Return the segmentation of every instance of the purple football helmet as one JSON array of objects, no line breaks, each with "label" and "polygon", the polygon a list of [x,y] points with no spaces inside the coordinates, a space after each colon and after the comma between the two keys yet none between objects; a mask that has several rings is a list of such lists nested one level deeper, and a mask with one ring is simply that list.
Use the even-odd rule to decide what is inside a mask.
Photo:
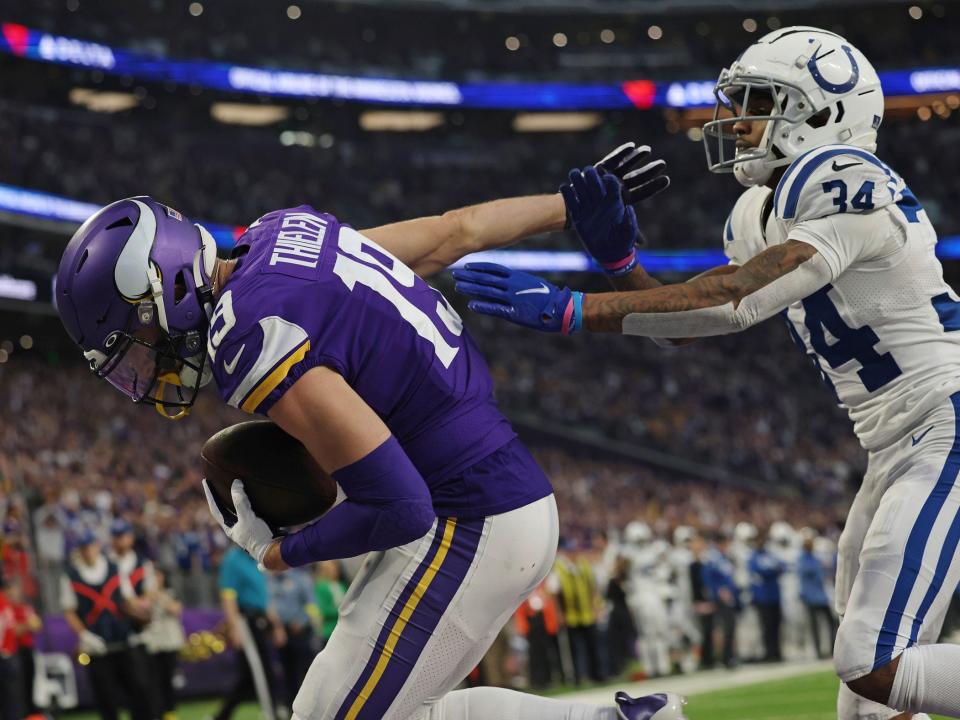
[{"label": "purple football helmet", "polygon": [[[207,359],[207,330],[215,302],[211,285],[216,259],[216,244],[209,232],[172,209],[144,195],[114,202],[87,219],[70,240],[59,264],[54,300],[68,334],[82,348],[92,370],[136,402],[152,403],[163,416],[174,419],[187,415],[199,390],[212,376]],[[166,408],[180,408],[171,416]]]}]

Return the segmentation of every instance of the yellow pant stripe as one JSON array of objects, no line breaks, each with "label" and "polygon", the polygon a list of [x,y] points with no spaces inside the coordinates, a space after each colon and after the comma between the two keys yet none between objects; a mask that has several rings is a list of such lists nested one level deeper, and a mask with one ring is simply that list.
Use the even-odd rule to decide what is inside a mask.
[{"label": "yellow pant stripe", "polygon": [[442,539],[436,555],[404,606],[390,631],[386,642],[375,667],[372,673],[345,716],[346,720],[355,720],[383,674],[393,654],[393,651],[402,632],[433,579],[439,570],[450,548],[457,518],[448,518],[445,523]]}]

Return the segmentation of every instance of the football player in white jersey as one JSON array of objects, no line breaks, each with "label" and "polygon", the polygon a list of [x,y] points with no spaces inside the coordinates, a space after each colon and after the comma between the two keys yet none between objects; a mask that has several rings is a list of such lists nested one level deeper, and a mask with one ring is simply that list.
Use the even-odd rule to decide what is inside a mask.
[{"label": "football player in white jersey", "polygon": [[590,253],[611,258],[618,243],[623,261],[603,263],[621,292],[585,295],[500,266],[478,265],[454,273],[460,290],[473,298],[470,308],[536,329],[569,333],[584,330],[679,339],[736,332],[783,312],[795,342],[808,354],[849,414],[870,461],[838,548],[837,606],[842,617],[834,662],[842,682],[838,706],[840,720],[924,717],[927,712],[960,717],[960,646],[936,643],[951,594],[960,582],[960,485],[960,302],[944,281],[934,250],[937,234],[902,178],[873,153],[884,106],[880,80],[866,57],[839,35],[810,27],[791,27],[772,32],[751,45],[718,79],[716,118],[705,126],[710,170],[732,172],[748,189],[737,202],[724,228],[725,250],[732,263],[682,284],[662,286],[640,267],[624,228],[637,229],[633,212],[622,211],[620,230],[601,236],[584,231],[595,212],[608,211],[618,193],[617,180],[592,168],[571,172],[571,184],[563,189],[573,221]]}]

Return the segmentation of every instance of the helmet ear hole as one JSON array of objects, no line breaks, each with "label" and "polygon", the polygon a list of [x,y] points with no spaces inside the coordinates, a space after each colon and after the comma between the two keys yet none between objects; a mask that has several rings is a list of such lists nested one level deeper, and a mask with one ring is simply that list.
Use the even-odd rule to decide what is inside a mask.
[{"label": "helmet ear hole", "polygon": [[175,278],[174,293],[174,300],[177,305],[186,297],[188,286],[186,280],[186,270],[182,269],[177,274]]},{"label": "helmet ear hole", "polygon": [[109,230],[121,227],[133,226],[133,222],[130,218],[125,216],[115,221],[106,227],[105,230]]},{"label": "helmet ear hole", "polygon": [[806,123],[813,128],[820,128],[825,126],[829,121],[831,113],[831,108],[827,107],[807,119]]}]

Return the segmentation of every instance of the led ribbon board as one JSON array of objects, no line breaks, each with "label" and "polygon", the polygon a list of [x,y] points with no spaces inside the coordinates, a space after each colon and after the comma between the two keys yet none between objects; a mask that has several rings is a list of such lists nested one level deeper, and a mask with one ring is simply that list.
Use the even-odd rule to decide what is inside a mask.
[{"label": "led ribbon board", "polygon": [[[99,205],[74,200],[51,194],[0,184],[0,212],[16,215],[79,225],[100,208]],[[499,263],[518,269],[542,272],[598,272],[599,269],[585,253],[577,251],[539,250],[497,250],[477,253],[461,259],[454,267],[459,267],[469,262],[483,261]],[[727,259],[721,250],[701,249],[639,251],[638,257],[645,268],[652,272],[697,272],[728,263]],[[240,225],[227,225],[199,220],[201,224],[211,232],[221,250],[230,250],[247,227]],[[937,247],[937,255],[942,259],[960,259],[960,235],[940,238]]]},{"label": "led ribbon board", "polygon": [[[130,76],[143,81],[169,81],[223,91],[278,97],[325,98],[381,104],[421,106],[492,108],[524,110],[602,110],[661,107],[686,108],[713,106],[713,79],[666,82],[639,80],[600,84],[491,82],[457,83],[453,82],[340,75],[250,67],[204,60],[177,60],[119,49],[89,41],[47,33],[14,23],[0,23],[0,52],[31,60],[86,68],[106,73]],[[930,68],[879,73],[886,95],[904,95],[960,91],[960,68]]]}]

